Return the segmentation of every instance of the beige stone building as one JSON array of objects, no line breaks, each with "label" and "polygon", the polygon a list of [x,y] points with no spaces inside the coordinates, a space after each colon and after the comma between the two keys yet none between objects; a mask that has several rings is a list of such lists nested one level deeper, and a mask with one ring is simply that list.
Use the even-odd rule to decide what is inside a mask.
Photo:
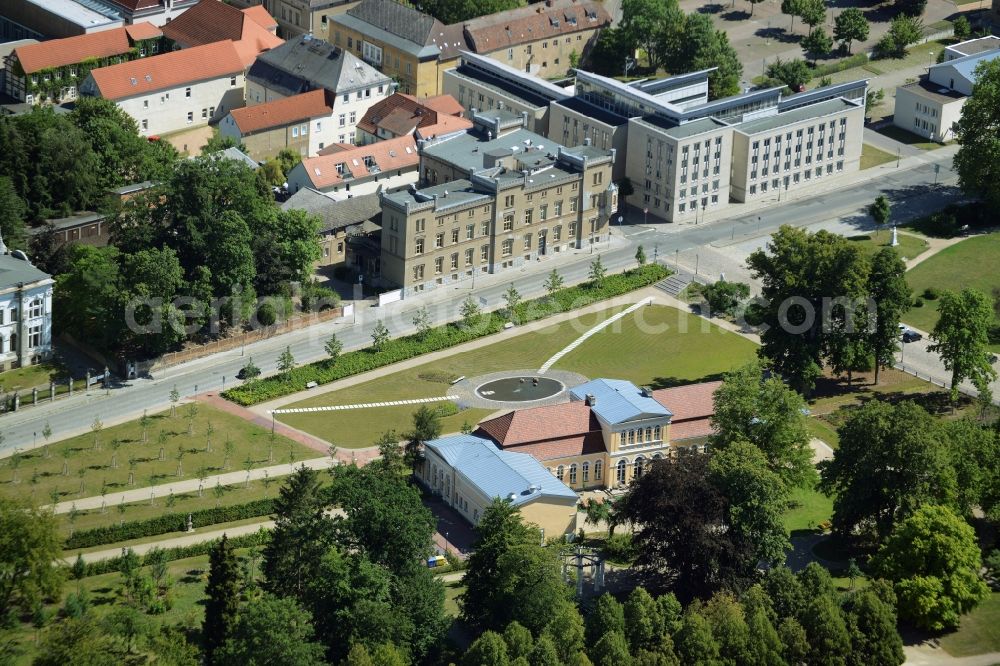
[{"label": "beige stone building", "polygon": [[420,151],[420,188],[383,195],[382,281],[385,286],[400,287],[406,295],[471,279],[478,273],[492,273],[514,269],[556,253],[597,244],[607,239],[609,218],[618,209],[617,192],[610,175],[616,154],[587,145],[567,149],[523,128],[524,117],[499,111],[474,115],[474,129],[466,135],[434,143],[425,142]]},{"label": "beige stone building", "polygon": [[[311,34],[320,39],[328,39],[331,17],[344,12],[357,5],[357,0],[264,0],[264,5],[267,10],[278,22],[278,36],[287,39],[307,34]],[[247,4],[247,0],[240,0],[235,4]]]}]

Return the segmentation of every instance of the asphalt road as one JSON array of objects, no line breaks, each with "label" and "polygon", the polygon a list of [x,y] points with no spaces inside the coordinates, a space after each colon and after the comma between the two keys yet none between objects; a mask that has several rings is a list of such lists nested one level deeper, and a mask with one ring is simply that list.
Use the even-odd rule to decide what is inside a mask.
[{"label": "asphalt road", "polygon": [[[175,385],[183,398],[233,385],[236,374],[250,356],[266,375],[276,371],[278,355],[288,345],[299,364],[325,357],[323,342],[334,330],[348,350],[368,346],[376,319],[383,319],[394,337],[412,331],[411,317],[416,308],[426,304],[435,323],[457,319],[460,304],[470,293],[485,299],[489,310],[502,305],[502,294],[512,282],[525,298],[543,294],[545,277],[552,265],[542,263],[533,271],[508,272],[478,279],[474,291],[467,286],[439,290],[382,308],[359,307],[356,320],[326,323],[170,368],[151,377],[124,383],[107,390],[98,390],[0,416],[0,430],[5,435],[0,454],[42,443],[41,430],[48,421],[55,441],[87,431],[97,417],[107,426],[136,417],[145,409],[151,412],[168,407],[170,391]],[[924,214],[961,197],[949,167],[953,150],[935,151],[911,168],[873,170],[870,178],[844,188],[803,199],[772,204],[758,212],[696,225],[643,225],[641,220],[628,220],[614,231],[621,238],[609,247],[606,242],[596,249],[606,267],[613,272],[634,265],[635,244],[644,244],[647,255],[669,265],[675,258],[690,268],[700,247],[718,246],[751,238],[763,239],[783,224],[818,227],[829,224],[842,227],[845,222],[862,229],[871,222],[862,211],[881,192],[892,199],[895,219]],[[568,285],[587,279],[593,255],[583,251],[558,260],[559,271]],[[932,161],[943,165],[937,175]]]}]

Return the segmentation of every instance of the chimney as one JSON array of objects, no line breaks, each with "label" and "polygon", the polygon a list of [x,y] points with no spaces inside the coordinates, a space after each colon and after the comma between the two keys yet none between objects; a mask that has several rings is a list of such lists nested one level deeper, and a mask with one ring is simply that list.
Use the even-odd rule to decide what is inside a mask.
[{"label": "chimney", "polygon": [[640,390],[641,396],[648,398],[652,397],[652,389],[648,386],[643,386]]},{"label": "chimney", "polygon": [[596,396],[592,394],[587,394],[585,397],[585,404],[591,407],[595,406],[597,401]]},{"label": "chimney", "polygon": [[612,165],[614,165],[616,158],[616,153],[617,151],[614,147],[610,149]]}]

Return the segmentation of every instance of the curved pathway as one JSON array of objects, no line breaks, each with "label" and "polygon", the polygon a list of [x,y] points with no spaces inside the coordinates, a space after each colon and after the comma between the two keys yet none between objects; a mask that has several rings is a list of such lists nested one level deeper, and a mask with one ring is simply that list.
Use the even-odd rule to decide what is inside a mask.
[{"label": "curved pathway", "polygon": [[556,363],[564,356],[575,349],[592,336],[613,323],[625,317],[645,305],[653,303],[653,297],[646,297],[637,303],[610,317],[588,330],[570,344],[558,352],[545,362],[539,369],[538,373],[545,374]]}]

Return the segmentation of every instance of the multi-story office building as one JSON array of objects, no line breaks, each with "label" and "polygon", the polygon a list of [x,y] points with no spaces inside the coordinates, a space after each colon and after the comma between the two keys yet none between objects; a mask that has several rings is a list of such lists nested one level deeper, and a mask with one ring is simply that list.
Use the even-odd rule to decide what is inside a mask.
[{"label": "multi-story office building", "polygon": [[473,114],[474,129],[463,136],[435,142],[424,142],[420,149],[421,187],[383,195],[382,280],[387,285],[403,288],[404,295],[473,278],[476,273],[492,273],[517,268],[555,253],[598,244],[607,239],[609,218],[617,210],[617,189],[610,178],[615,152],[584,145],[568,149],[523,128],[525,117],[506,111],[493,111]]}]

